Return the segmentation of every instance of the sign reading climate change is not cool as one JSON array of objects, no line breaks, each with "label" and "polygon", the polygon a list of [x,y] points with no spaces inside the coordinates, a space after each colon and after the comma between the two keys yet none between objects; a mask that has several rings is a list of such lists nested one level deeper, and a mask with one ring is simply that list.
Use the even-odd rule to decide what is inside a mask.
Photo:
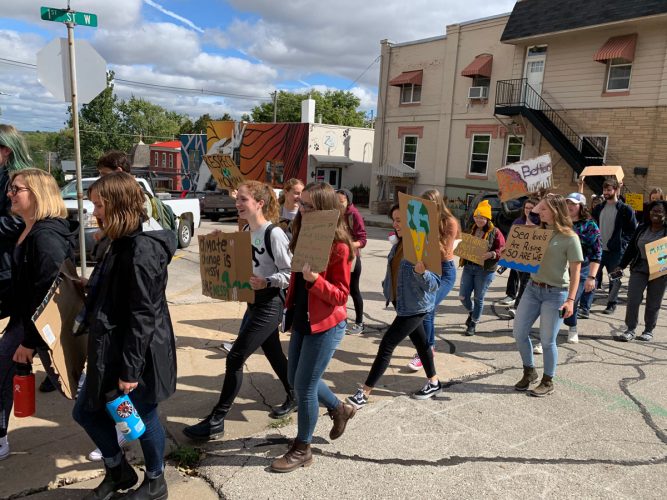
[{"label": "sign reading climate change is not cool", "polygon": [[506,245],[501,255],[499,265],[522,272],[535,273],[539,270],[540,263],[553,235],[553,231],[524,225],[513,225],[510,230]]}]

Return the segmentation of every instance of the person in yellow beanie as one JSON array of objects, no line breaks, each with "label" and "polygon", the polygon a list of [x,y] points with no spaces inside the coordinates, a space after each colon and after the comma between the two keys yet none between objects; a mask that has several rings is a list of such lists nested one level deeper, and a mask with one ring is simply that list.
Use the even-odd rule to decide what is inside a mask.
[{"label": "person in yellow beanie", "polygon": [[[492,223],[492,210],[488,200],[482,200],[473,213],[474,222],[467,232],[473,236],[487,241],[488,250],[483,256],[484,261],[482,265],[461,258],[459,265],[463,267],[460,285],[459,299],[469,314],[466,323],[466,336],[473,336],[476,332],[476,325],[480,320],[484,305],[484,297],[494,277],[500,255],[505,245],[504,235]],[[474,301],[471,299],[474,291]]]}]

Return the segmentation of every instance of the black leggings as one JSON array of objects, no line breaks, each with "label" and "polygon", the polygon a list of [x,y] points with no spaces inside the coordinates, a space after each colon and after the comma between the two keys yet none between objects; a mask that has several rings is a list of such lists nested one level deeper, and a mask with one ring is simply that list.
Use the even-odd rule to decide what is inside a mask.
[{"label": "black leggings", "polygon": [[249,304],[238,335],[226,359],[226,371],[222,389],[217,408],[229,410],[240,390],[243,379],[243,366],[248,357],[252,354],[261,346],[264,354],[270,363],[272,368],[282,383],[287,393],[290,389],[287,373],[287,360],[281,346],[278,329],[282,314],[283,302],[278,295],[262,303]]},{"label": "black leggings", "polygon": [[355,265],[351,273],[350,288],[350,295],[352,298],[354,305],[356,318],[355,322],[358,324],[363,323],[363,300],[359,286],[362,267],[360,256],[357,256]]},{"label": "black leggings", "polygon": [[432,351],[429,346],[423,326],[423,319],[426,313],[409,316],[397,316],[386,332],[381,341],[377,354],[365,383],[366,386],[373,388],[387,369],[393,353],[397,345],[404,339],[409,336],[417,351],[421,360],[427,377],[432,379],[436,374]]}]

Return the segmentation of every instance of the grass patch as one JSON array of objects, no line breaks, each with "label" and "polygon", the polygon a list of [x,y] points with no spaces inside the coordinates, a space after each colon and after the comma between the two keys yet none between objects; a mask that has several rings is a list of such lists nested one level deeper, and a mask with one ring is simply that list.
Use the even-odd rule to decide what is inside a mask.
[{"label": "grass patch", "polygon": [[179,446],[171,452],[168,458],[175,462],[176,462],[177,467],[187,470],[191,470],[197,466],[201,457],[201,451],[200,449],[187,446]]},{"label": "grass patch", "polygon": [[273,429],[277,429],[285,427],[293,422],[292,420],[292,416],[288,414],[288,416],[278,419],[274,419],[269,423],[268,427]]}]

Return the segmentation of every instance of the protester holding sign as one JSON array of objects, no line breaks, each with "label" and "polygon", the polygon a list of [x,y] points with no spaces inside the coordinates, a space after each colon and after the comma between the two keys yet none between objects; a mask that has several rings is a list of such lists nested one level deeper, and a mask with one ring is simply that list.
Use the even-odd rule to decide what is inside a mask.
[{"label": "protester holding sign", "polygon": [[[626,308],[625,323],[627,330],[619,336],[618,340],[626,342],[636,339],[643,341],[651,341],[667,284],[667,274],[650,280],[649,266],[647,256],[646,245],[666,237],[667,233],[667,202],[659,200],[648,204],[649,222],[641,224],[637,229],[621,260],[618,271],[630,266],[630,275],[628,289],[628,300]],[[638,324],[639,308],[646,290],[646,302],[644,314],[644,332],[636,337],[635,330]]]},{"label": "protester holding sign", "polygon": [[[330,439],[336,439],[343,434],[348,420],[354,416],[356,409],[351,405],[340,401],[321,379],[345,333],[347,318],[346,306],[349,294],[351,265],[355,249],[342,216],[338,218],[326,269],[319,273],[313,273],[310,264],[306,262],[301,271],[292,273],[286,301],[286,329],[291,328],[288,362],[289,379],[295,390],[298,402],[298,425],[297,436],[288,452],[271,463],[271,470],[278,472],[289,472],[312,463],[311,440],[318,419],[319,403],[325,406],[333,423]],[[319,211],[340,210],[339,200],[333,188],[328,183],[315,183],[307,185],[301,196],[299,213],[293,221],[293,238],[289,248],[296,253],[304,214]]]},{"label": "protester holding sign", "polygon": [[556,337],[564,318],[571,317],[579,281],[579,272],[583,258],[580,241],[573,229],[565,200],[561,195],[547,194],[534,209],[539,213],[543,228],[555,231],[543,256],[538,272],[532,274],[516,314],[513,331],[517,346],[523,362],[523,378],[513,387],[520,391],[526,391],[539,376],[534,368],[533,347],[529,336],[533,323],[540,318],[540,336],[544,357],[544,373],[541,383],[529,393],[539,397],[551,394],[554,390],[552,379],[555,374],[557,359]]},{"label": "protester holding sign", "polygon": [[436,294],[440,284],[440,279],[438,275],[428,270],[422,261],[413,264],[404,258],[404,239],[408,237],[407,245],[411,245],[410,235],[403,235],[402,217],[405,217],[405,211],[401,210],[398,205],[394,205],[389,212],[399,241],[389,251],[385,278],[383,282],[383,293],[387,302],[394,304],[397,315],[380,342],[379,349],[364,385],[353,395],[346,399],[358,409],[367,404],[369,395],[389,365],[393,352],[398,344],[409,336],[419,355],[428,379],[423,388],[412,394],[413,398],[422,400],[431,398],[443,389],[436,373],[432,351],[429,347],[423,324],[424,317],[434,306]]},{"label": "protester holding sign", "polygon": [[48,173],[39,169],[29,168],[11,173],[6,196],[11,200],[12,213],[24,219],[25,225],[14,248],[11,271],[11,294],[8,299],[7,310],[9,314],[9,322],[0,338],[0,460],[8,457],[10,451],[7,436],[9,419],[13,403],[13,392],[12,381],[15,370],[15,363],[31,364],[35,351],[39,355],[53,382],[57,386],[57,376],[50,370],[51,364],[48,348],[37,331],[31,318],[44,299],[57,276],[64,259],[73,259],[78,223],[66,221],[67,211],[63,202],[55,179]]},{"label": "protester holding sign", "polygon": [[[473,336],[476,332],[476,326],[480,320],[484,305],[484,298],[489,287],[494,278],[500,256],[505,244],[505,239],[501,231],[491,223],[492,215],[492,210],[488,200],[482,200],[477,207],[473,214],[474,220],[472,227],[468,228],[468,233],[472,236],[486,241],[486,252],[482,256],[484,261],[482,265],[461,258],[459,264],[463,269],[460,285],[459,298],[468,313],[468,317],[466,321],[466,336]],[[471,299],[474,292],[474,301]]]},{"label": "protester holding sign", "polygon": [[[456,277],[456,267],[454,263],[454,241],[461,238],[461,229],[458,221],[446,206],[439,191],[434,189],[423,192],[422,197],[435,203],[440,217],[439,228],[439,237],[440,253],[442,264],[442,273],[440,277],[440,285],[437,291],[433,309],[427,313],[424,319],[424,327],[431,350],[435,353],[435,330],[434,321],[437,307],[444,300],[455,285]],[[416,371],[422,368],[422,364],[419,353],[415,353],[412,360],[408,364],[409,369]]]},{"label": "protester holding sign", "polygon": [[579,284],[573,307],[573,314],[564,320],[565,325],[568,326],[568,343],[578,343],[577,318],[577,312],[580,300],[584,292],[592,292],[595,288],[595,279],[600,263],[602,252],[601,233],[587,208],[586,198],[582,193],[574,192],[567,196],[566,201],[570,217],[573,222],[573,229],[580,239],[584,259],[581,266]]},{"label": "protester holding sign", "polygon": [[104,479],[86,498],[111,498],[115,492],[131,488],[138,480],[136,473],[127,461],[119,444],[114,423],[105,409],[106,403],[121,394],[129,394],[130,400],[123,409],[129,414],[137,412],[146,427],[140,438],[145,464],[145,477],[140,487],[125,498],[166,498],[168,494],[164,471],[165,434],[158,415],[158,405],[176,391],[176,350],[173,329],[166,299],[167,269],[176,249],[176,241],[169,230],[144,230],[141,225],[147,218],[144,206],[144,195],[140,186],[129,173],[115,172],[102,177],[90,186],[88,193],[94,207],[93,215],[100,221],[105,236],[112,242],[102,261],[98,263],[89,279],[84,324],[88,333],[88,356],[86,377],[75,404],[73,416],[101,451],[106,471]]},{"label": "protester holding sign", "polygon": [[283,230],[274,224],[279,219],[279,206],[273,189],[266,184],[256,181],[246,181],[239,185],[236,203],[239,217],[248,221],[247,229],[251,232],[252,256],[254,276],[249,279],[251,288],[255,291],[254,303],[249,303],[238,334],[226,358],[226,370],[220,397],[208,416],[199,423],[183,428],[183,434],[192,439],[207,440],[224,433],[225,419],[241,387],[243,379],[243,364],[260,346],[287,393],[287,397],[283,405],[273,408],[271,417],[283,417],[296,408],[296,401],[287,377],[287,360],[282,350],[278,330],[283,312],[283,290],[289,285],[290,269],[292,256],[288,247],[290,242]]}]

